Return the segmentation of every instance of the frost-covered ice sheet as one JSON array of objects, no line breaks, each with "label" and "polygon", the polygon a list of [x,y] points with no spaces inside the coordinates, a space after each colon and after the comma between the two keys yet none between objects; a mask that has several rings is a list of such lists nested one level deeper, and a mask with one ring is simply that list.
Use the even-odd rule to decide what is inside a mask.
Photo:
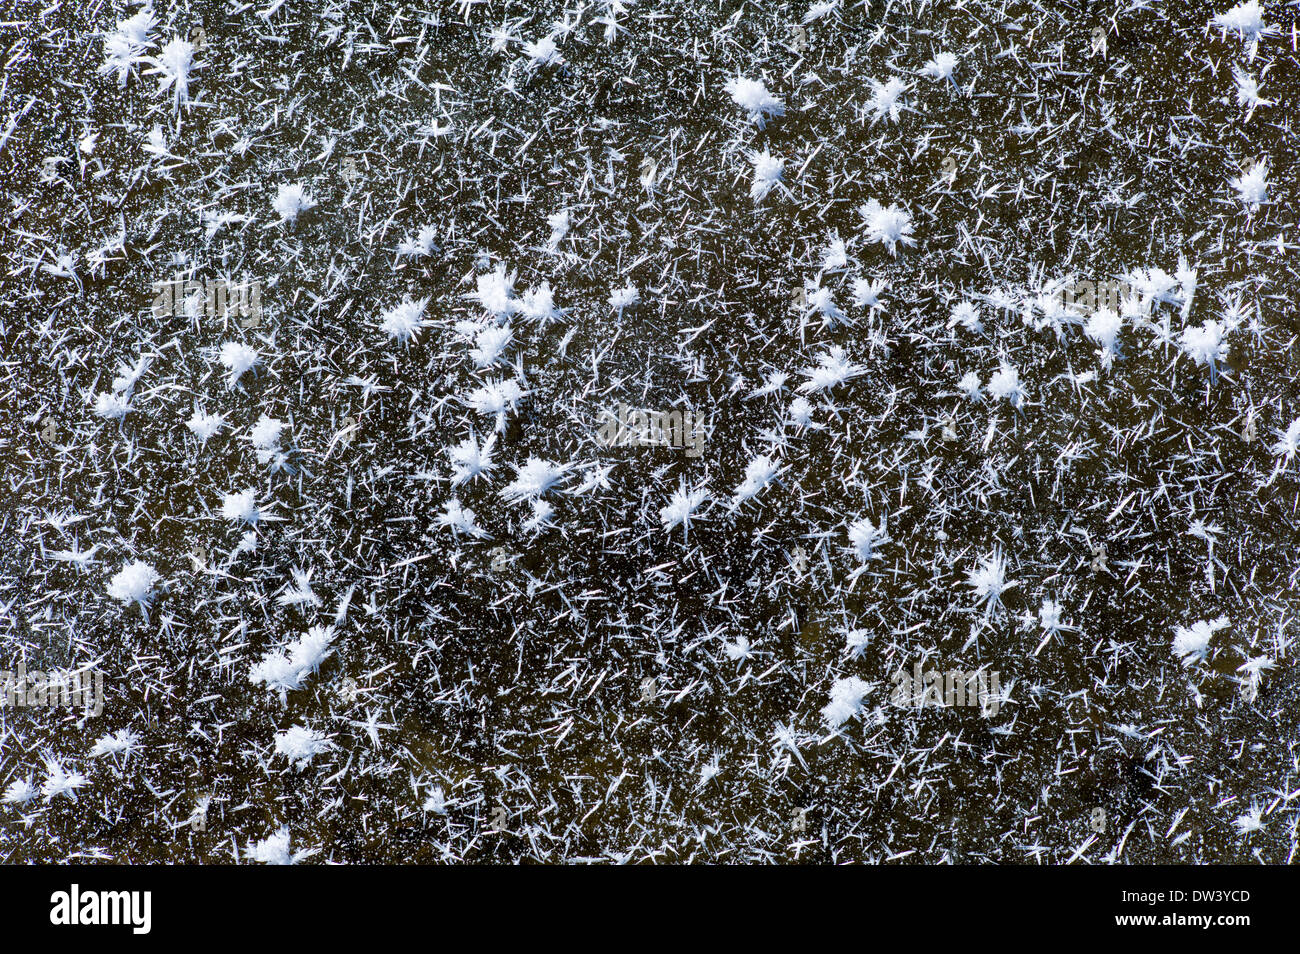
[{"label": "frost-covered ice sheet", "polygon": [[[1300,801],[1296,649],[1300,444],[1295,3],[1129,2],[439,2],[6,3],[1,17],[0,164],[4,192],[0,287],[0,664],[10,687],[0,718],[0,859],[7,861],[519,861],[1290,862],[1296,853]],[[77,675],[83,698],[51,700],[36,674]],[[928,692],[930,670],[959,678]]]}]

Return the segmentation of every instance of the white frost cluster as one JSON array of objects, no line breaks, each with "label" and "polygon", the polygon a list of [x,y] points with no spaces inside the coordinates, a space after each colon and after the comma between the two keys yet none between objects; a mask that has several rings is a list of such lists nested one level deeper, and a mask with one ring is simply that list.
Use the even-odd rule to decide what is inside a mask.
[{"label": "white frost cluster", "polygon": [[160,578],[156,570],[145,561],[133,560],[125,565],[109,582],[108,593],[111,597],[127,605],[137,604],[147,612],[153,600],[155,587]]},{"label": "white frost cluster", "polygon": [[762,130],[769,119],[783,116],[785,112],[784,103],[777,97],[771,94],[763,82],[742,77],[738,77],[727,82],[726,89],[735,104],[746,112],[747,120]]},{"label": "white frost cluster", "polygon": [[331,645],[337,634],[332,627],[312,626],[305,634],[283,648],[269,652],[251,669],[250,680],[255,684],[264,684],[268,689],[285,693],[301,688],[309,676],[315,674],[323,662],[333,654]]}]

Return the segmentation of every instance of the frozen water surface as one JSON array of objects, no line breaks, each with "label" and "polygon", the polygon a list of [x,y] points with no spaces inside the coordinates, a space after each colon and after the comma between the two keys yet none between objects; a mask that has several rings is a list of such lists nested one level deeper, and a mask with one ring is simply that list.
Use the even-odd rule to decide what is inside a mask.
[{"label": "frozen water surface", "polygon": [[[1300,417],[1297,296],[1297,6],[1274,2],[672,2],[169,2],[26,4],[1,16],[0,167],[4,192],[0,287],[0,670],[102,675],[102,707],[54,705],[36,688],[0,711],[0,859],[212,862],[513,861],[1289,862],[1296,854],[1300,788],[1296,646]],[[973,678],[973,705],[925,688],[928,670]]]}]

